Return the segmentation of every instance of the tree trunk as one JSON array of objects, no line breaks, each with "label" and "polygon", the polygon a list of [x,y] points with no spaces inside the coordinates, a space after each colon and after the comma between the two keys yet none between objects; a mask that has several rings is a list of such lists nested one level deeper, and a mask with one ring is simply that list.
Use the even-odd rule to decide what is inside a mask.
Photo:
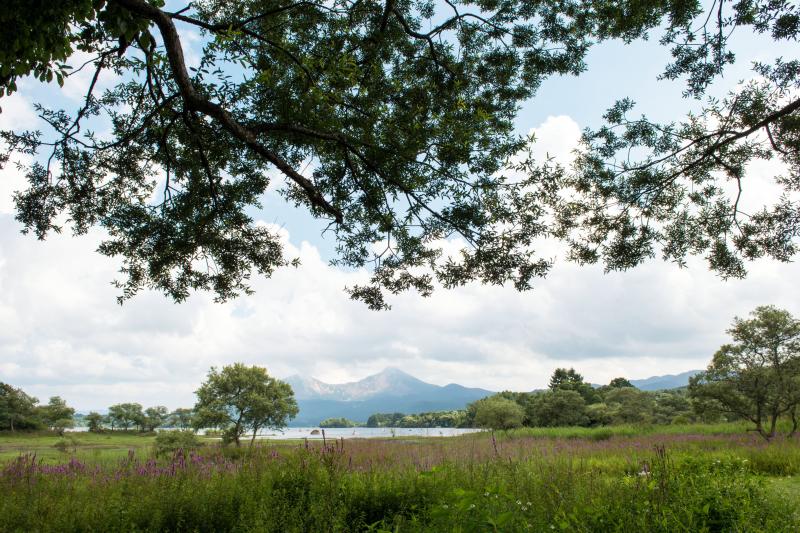
[{"label": "tree trunk", "polygon": [[243,433],[242,428],[242,415],[240,414],[235,424],[234,429],[234,441],[237,448],[240,447],[240,437]]},{"label": "tree trunk", "polygon": [[763,426],[760,420],[756,423],[756,426],[755,431],[763,438],[767,441],[769,442],[770,438],[770,435],[765,431]]},{"label": "tree trunk", "polygon": [[770,427],[769,440],[775,437],[777,430],[777,423],[779,416],[777,409],[773,409],[770,418]]}]

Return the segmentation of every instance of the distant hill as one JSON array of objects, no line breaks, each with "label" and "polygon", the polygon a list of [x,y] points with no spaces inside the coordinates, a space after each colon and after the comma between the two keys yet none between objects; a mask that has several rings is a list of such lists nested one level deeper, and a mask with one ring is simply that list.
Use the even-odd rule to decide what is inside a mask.
[{"label": "distant hill", "polygon": [[[317,426],[323,419],[343,417],[358,422],[365,422],[371,414],[401,412],[407,414],[445,410],[462,409],[469,403],[495,393],[479,388],[470,388],[455,384],[440,386],[425,382],[399,369],[390,367],[358,381],[339,384],[329,384],[312,377],[294,375],[284,379],[292,386],[300,409],[298,416],[289,424],[294,427]],[[687,386],[689,378],[701,371],[693,370],[681,374],[657,376],[636,380],[630,380],[633,385],[642,390],[650,391],[677,388]]]},{"label": "distant hill", "polygon": [[692,370],[686,372],[674,375],[670,375],[656,376],[638,380],[630,380],[631,384],[642,390],[649,391],[661,390],[678,388],[687,386],[690,378],[702,370]]},{"label": "distant hill", "polygon": [[359,422],[365,422],[370,415],[381,412],[402,412],[407,414],[443,410],[462,409],[469,403],[492,394],[492,391],[478,388],[470,388],[455,384],[440,386],[424,382],[397,368],[387,368],[381,372],[367,377],[359,381],[340,384],[329,384],[313,378],[296,375],[283,379],[292,386],[300,409],[298,416],[291,422],[290,426],[315,426],[326,418],[343,417]]}]

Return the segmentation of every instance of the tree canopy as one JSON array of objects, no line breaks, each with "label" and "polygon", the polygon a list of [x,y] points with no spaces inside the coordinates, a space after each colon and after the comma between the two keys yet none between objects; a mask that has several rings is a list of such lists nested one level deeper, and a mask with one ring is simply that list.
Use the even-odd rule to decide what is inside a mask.
[{"label": "tree canopy", "polygon": [[723,410],[753,422],[758,433],[768,440],[775,436],[780,417],[788,415],[793,420],[790,434],[794,434],[798,427],[797,409],[800,404],[800,320],[795,319],[788,311],[769,306],[760,306],[753,311],[750,319],[736,318],[729,332],[734,342],[722,346],[715,354],[707,370],[693,377],[690,382],[691,395],[699,399],[714,400]]},{"label": "tree canopy", "polygon": [[474,402],[475,409],[474,424],[478,427],[501,430],[506,430],[516,428],[522,426],[525,413],[523,408],[516,401],[499,396],[493,396]]},{"label": "tree canopy", "polygon": [[50,397],[48,404],[40,408],[42,420],[48,428],[62,434],[66,428],[74,427],[74,421],[75,409],[67,405],[66,401],[58,396]]},{"label": "tree canopy", "polygon": [[85,418],[89,432],[101,432],[103,428],[104,417],[99,412],[91,411],[86,416]]},{"label": "tree canopy", "polygon": [[285,427],[289,420],[295,417],[299,411],[291,386],[268,375],[265,368],[255,366],[249,367],[241,363],[224,366],[220,371],[212,367],[206,380],[196,392],[197,402],[194,408],[195,415],[192,422],[196,428],[217,427],[223,429],[225,438],[239,446],[241,437],[249,429],[252,433],[251,446],[260,429],[279,429]]},{"label": "tree canopy", "polygon": [[126,430],[134,426],[138,426],[143,429],[144,419],[144,414],[142,405],[138,403],[133,403],[128,402],[113,405],[109,407],[107,416],[112,429],[116,427]]},{"label": "tree canopy", "polygon": [[[255,222],[251,214],[279,172],[286,200],[325,221],[337,244],[336,264],[372,270],[370,282],[347,290],[373,308],[386,308],[386,294],[415,289],[427,296],[437,283],[448,288],[475,280],[527,289],[550,269],[552,261],[536,249],[541,238],[557,238],[569,244],[569,258],[582,263],[602,262],[609,270],[629,268],[656,254],[682,265],[689,255],[701,255],[723,276],[744,276],[746,260],[766,256],[787,262],[797,251],[800,211],[792,195],[800,189],[800,62],[792,57],[754,63],[754,80],[734,87],[726,98],[707,99],[700,111],[669,125],[633,117],[634,103],[624,97],[605,114],[606,125],[587,133],[573,169],[532,158],[529,139],[514,132],[518,110],[549,76],[581,73],[589,47],[612,38],[630,43],[656,33],[673,54],[661,78],[685,80],[685,96],[701,100],[737,57],[730,36],[735,31],[761,34],[779,45],[798,40],[800,17],[795,3],[774,0],[698,1],[367,0],[199,0],[169,12],[161,0],[6,0],[0,8],[0,23],[16,30],[0,36],[0,94],[14,91],[23,75],[59,82],[80,69],[95,69],[82,106],[76,112],[40,107],[51,132],[3,132],[6,163],[13,153],[40,154],[27,171],[28,188],[16,195],[17,219],[40,239],[67,226],[78,235],[100,225],[108,235],[98,251],[122,258],[121,300],[148,286],[181,300],[197,289],[212,290],[220,300],[248,291],[251,273],[267,275],[295,261],[284,252],[277,232]],[[784,164],[786,171],[776,178],[783,194],[759,211],[744,213],[739,204],[752,161],[774,159]],[[189,69],[179,26],[203,33],[199,65]],[[97,82],[105,70],[120,75],[117,85],[100,93]],[[456,237],[463,245],[459,254],[446,255],[441,242]],[[72,71],[65,62],[78,51],[90,59]],[[110,135],[95,135],[97,125],[108,125]]]},{"label": "tree canopy", "polygon": [[7,429],[14,431],[17,429],[29,429],[38,427],[37,412],[38,399],[27,394],[23,391],[8,384],[0,382],[0,429]]},{"label": "tree canopy", "polygon": [[577,392],[587,404],[595,403],[599,401],[599,397],[593,386],[589,383],[585,382],[582,375],[578,373],[572,368],[567,369],[563,368],[556,368],[551,376],[549,383],[549,387],[552,391],[569,390]]}]

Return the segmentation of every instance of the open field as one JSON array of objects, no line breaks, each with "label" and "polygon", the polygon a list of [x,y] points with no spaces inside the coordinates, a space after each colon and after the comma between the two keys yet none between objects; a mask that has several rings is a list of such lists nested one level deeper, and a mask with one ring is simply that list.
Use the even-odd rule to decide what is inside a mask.
[{"label": "open field", "polygon": [[67,432],[63,437],[50,432],[23,433],[0,432],[0,463],[16,458],[21,454],[35,454],[37,458],[49,464],[67,461],[72,457],[76,457],[84,461],[95,462],[113,461],[127,456],[129,449],[145,454],[149,453],[154,441],[154,434],[143,434],[136,432],[115,431],[101,433],[79,432]]},{"label": "open field", "polygon": [[536,429],[448,438],[329,441],[326,446],[319,442],[261,442],[253,449],[222,449],[215,444],[169,458],[155,459],[150,449],[153,436],[80,434],[73,450],[65,453],[53,448],[48,436],[0,436],[3,466],[0,470],[0,531],[152,530],[195,531],[623,531],[798,531],[800,522],[800,439],[780,439],[768,444],[737,425],[654,428]]}]

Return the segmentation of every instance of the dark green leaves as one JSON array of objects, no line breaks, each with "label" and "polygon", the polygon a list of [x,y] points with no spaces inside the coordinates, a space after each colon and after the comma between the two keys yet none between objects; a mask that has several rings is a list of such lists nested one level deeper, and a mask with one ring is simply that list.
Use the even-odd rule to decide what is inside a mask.
[{"label": "dark green leaves", "polygon": [[[580,262],[604,261],[608,269],[627,269],[658,253],[682,265],[689,254],[705,254],[711,267],[726,276],[743,275],[744,261],[765,255],[787,261],[795,252],[798,224],[797,207],[790,195],[763,212],[744,212],[730,190],[743,184],[750,161],[778,157],[790,167],[780,181],[789,193],[798,189],[798,123],[795,103],[799,67],[793,58],[755,65],[764,82],[745,85],[722,101],[710,101],[702,114],[666,125],[630,116],[634,103],[624,99],[606,114],[608,125],[587,133],[574,170],[523,157],[529,139],[513,134],[518,110],[549,75],[581,73],[588,47],[607,38],[634,41],[660,25],[674,58],[663,77],[686,79],[688,95],[699,97],[735,58],[726,41],[729,30],[743,25],[778,40],[797,38],[797,7],[787,2],[717,2],[705,14],[697,1],[595,2],[514,0],[442,3],[428,1],[288,2],[273,0],[202,0],[172,14],[145,0],[82,1],[48,4],[37,12],[2,6],[0,16],[24,28],[42,27],[40,38],[28,32],[0,38],[0,74],[7,90],[26,72],[61,83],[67,71],[62,64],[75,48],[94,55],[87,68],[116,71],[124,81],[100,95],[93,82],[77,114],[39,109],[55,134],[4,133],[9,150],[44,156],[28,172],[29,188],[17,195],[18,219],[41,238],[67,224],[77,234],[99,225],[109,234],[99,252],[122,258],[122,300],[148,286],[183,301],[193,290],[212,290],[221,301],[247,291],[252,272],[267,275],[288,263],[277,236],[255,222],[252,215],[278,171],[287,182],[281,191],[289,202],[330,223],[328,234],[338,242],[335,264],[372,271],[371,282],[348,291],[374,308],[388,307],[383,295],[413,289],[426,296],[438,285],[452,287],[475,281],[529,289],[552,265],[536,251],[541,238],[556,237],[571,243],[571,258]],[[204,33],[199,65],[188,69],[178,25]],[[99,139],[87,129],[86,122],[110,124],[112,139]],[[461,251],[446,256],[443,242],[457,238]]]}]

